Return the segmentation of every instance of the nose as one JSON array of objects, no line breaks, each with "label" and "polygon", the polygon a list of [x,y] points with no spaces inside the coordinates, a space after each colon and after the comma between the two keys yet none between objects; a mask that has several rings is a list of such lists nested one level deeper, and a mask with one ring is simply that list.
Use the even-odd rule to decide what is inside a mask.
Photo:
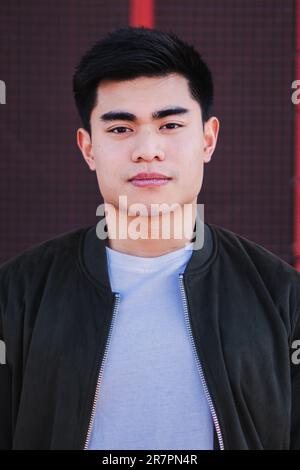
[{"label": "nose", "polygon": [[140,135],[139,143],[135,148],[132,154],[132,160],[137,161],[142,159],[146,161],[150,161],[154,159],[164,160],[165,156],[163,151],[158,145],[157,139],[157,135],[154,135],[152,132],[148,131]]}]

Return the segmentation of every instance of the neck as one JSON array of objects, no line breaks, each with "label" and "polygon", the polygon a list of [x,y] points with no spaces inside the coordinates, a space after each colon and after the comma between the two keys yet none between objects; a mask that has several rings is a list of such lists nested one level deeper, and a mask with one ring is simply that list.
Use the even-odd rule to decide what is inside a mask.
[{"label": "neck", "polygon": [[193,240],[196,217],[196,200],[192,204],[187,204],[188,210],[184,211],[180,205],[176,210],[166,213],[147,216],[135,215],[133,216],[109,205],[106,208],[106,220],[108,236],[108,245],[111,249],[131,255],[145,257],[157,257],[182,248]]}]

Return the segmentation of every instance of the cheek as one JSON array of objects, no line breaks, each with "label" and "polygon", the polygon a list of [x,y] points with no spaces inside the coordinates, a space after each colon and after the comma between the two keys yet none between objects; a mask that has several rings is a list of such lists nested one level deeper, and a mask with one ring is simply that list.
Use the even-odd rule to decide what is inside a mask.
[{"label": "cheek", "polygon": [[100,171],[104,171],[108,173],[113,179],[118,179],[126,167],[126,163],[130,158],[130,150],[124,141],[115,142],[109,139],[101,138],[101,142],[96,142],[93,146],[95,156],[98,170]]},{"label": "cheek", "polygon": [[105,145],[105,143],[100,143],[102,144],[94,147],[94,152],[96,163],[97,170],[105,175],[109,176],[110,179],[113,174],[116,174],[116,169],[118,166],[118,153],[113,149],[111,145]]},{"label": "cheek", "polygon": [[203,143],[201,137],[195,138],[195,134],[193,132],[189,132],[189,134],[183,136],[179,139],[174,142],[174,147],[175,155],[177,155],[177,158],[184,159],[191,164],[200,157],[203,152]]},{"label": "cheek", "polygon": [[179,168],[180,173],[191,180],[191,181],[199,179],[199,177],[202,173],[203,169],[201,154],[201,149],[199,145],[197,147],[191,143],[186,144],[186,141],[185,144],[181,146],[177,147],[176,151],[177,161]]}]

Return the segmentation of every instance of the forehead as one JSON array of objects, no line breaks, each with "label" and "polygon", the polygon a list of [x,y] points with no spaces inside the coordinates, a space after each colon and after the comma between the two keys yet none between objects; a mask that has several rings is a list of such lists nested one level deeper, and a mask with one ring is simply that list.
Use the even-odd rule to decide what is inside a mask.
[{"label": "forehead", "polygon": [[151,108],[155,109],[173,104],[174,99],[178,105],[179,100],[181,105],[197,106],[198,103],[191,97],[187,79],[179,74],[170,74],[164,77],[139,77],[131,80],[117,81],[102,81],[97,88],[97,108],[106,111],[115,108],[122,108],[131,106],[140,106],[147,105],[147,109]]}]

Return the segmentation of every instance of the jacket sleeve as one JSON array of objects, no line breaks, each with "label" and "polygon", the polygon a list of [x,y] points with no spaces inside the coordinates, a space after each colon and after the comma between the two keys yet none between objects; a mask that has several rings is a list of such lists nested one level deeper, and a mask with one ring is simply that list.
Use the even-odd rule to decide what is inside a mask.
[{"label": "jacket sleeve", "polygon": [[0,337],[1,345],[0,352],[1,350],[0,365],[0,450],[11,449],[12,445],[12,412],[11,414],[12,406],[12,379],[11,370],[6,361],[6,347],[4,331],[4,311],[5,309],[3,297],[4,299],[5,284],[0,267]]},{"label": "jacket sleeve", "polygon": [[292,337],[291,348],[291,373],[292,395],[291,425],[290,448],[294,450],[300,450],[300,303],[298,306],[296,319],[295,323],[294,332]]}]

